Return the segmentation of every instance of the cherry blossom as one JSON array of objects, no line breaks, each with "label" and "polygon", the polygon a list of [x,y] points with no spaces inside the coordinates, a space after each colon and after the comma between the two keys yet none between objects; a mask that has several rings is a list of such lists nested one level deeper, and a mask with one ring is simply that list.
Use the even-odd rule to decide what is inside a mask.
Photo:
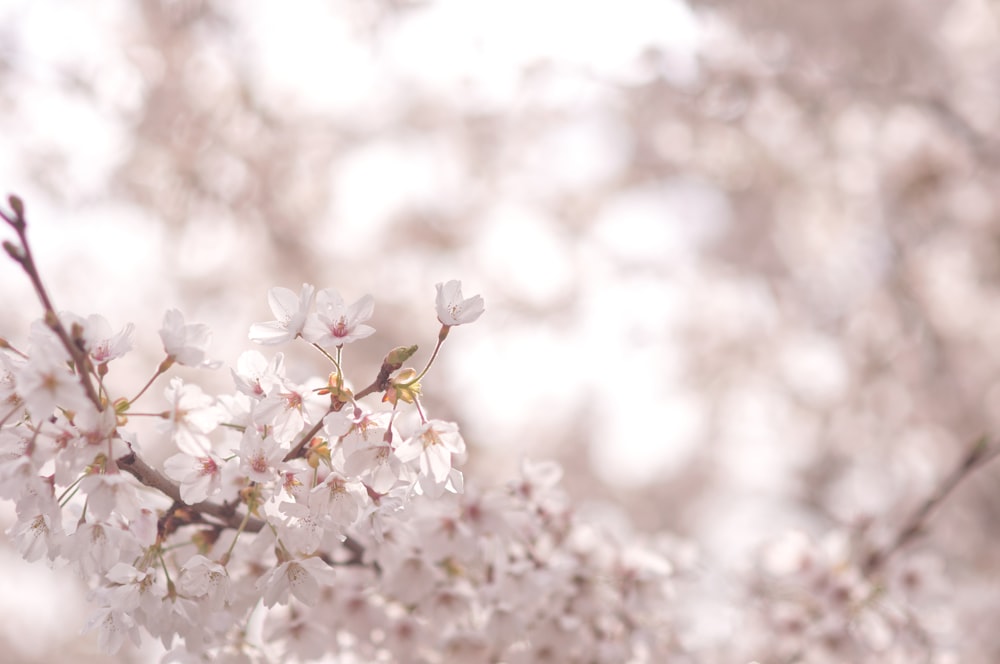
[{"label": "cherry blossom", "polygon": [[255,399],[260,399],[267,396],[273,386],[280,385],[284,378],[284,355],[278,352],[270,361],[257,351],[246,351],[238,357],[236,366],[231,372],[237,389],[244,394]]},{"label": "cherry blossom", "polygon": [[165,413],[165,418],[157,424],[158,430],[171,437],[177,446],[183,451],[193,455],[202,454],[210,448],[208,434],[215,430],[222,420],[220,411],[215,407],[214,399],[203,392],[199,386],[183,382],[181,378],[175,376],[170,382],[164,393],[171,407]]},{"label": "cherry blossom", "polygon": [[167,355],[180,365],[203,368],[218,368],[222,362],[209,360],[207,356],[207,348],[211,340],[211,331],[207,325],[199,323],[186,324],[183,315],[178,309],[171,309],[165,313],[162,326],[159,333]]},{"label": "cherry blossom", "polygon": [[231,581],[225,566],[210,560],[202,555],[198,554],[189,558],[182,566],[178,586],[184,594],[205,603],[212,610],[221,610],[231,597],[230,585]]},{"label": "cherry blossom", "polygon": [[36,504],[31,505],[19,504],[17,519],[8,532],[12,537],[19,552],[25,560],[31,562],[39,560],[44,556],[55,558],[62,542],[61,523],[61,512],[54,509],[54,505],[49,504],[44,507]]},{"label": "cherry blossom", "polygon": [[302,333],[307,340],[325,347],[336,347],[370,336],[376,330],[363,323],[370,319],[374,311],[374,299],[367,294],[349,306],[335,289],[325,289],[318,292],[316,298],[316,312],[308,317]]},{"label": "cherry blossom", "polygon": [[323,405],[322,400],[312,391],[284,379],[278,384],[273,386],[268,395],[260,400],[253,408],[253,421],[259,426],[266,426],[269,434],[279,442],[285,444],[290,442],[305,426],[315,416],[310,414],[321,410]]},{"label": "cherry blossom", "polygon": [[73,533],[66,538],[61,549],[62,555],[77,562],[81,571],[85,574],[104,574],[120,561],[122,551],[129,541],[120,529],[104,525],[102,520],[81,522]]},{"label": "cherry blossom", "polygon": [[421,478],[422,486],[439,492],[452,476],[454,459],[465,454],[465,444],[454,423],[432,420],[420,427],[418,431],[404,441],[396,451],[397,457],[405,463],[416,462]]},{"label": "cherry blossom", "polygon": [[336,577],[334,570],[318,557],[309,557],[297,560],[289,560],[280,564],[258,582],[258,588],[262,590],[262,599],[265,606],[270,607],[278,603],[286,603],[290,595],[307,605],[314,605],[318,600],[321,586],[333,583]]},{"label": "cherry blossom", "polygon": [[276,439],[272,437],[264,437],[255,427],[248,427],[241,438],[239,452],[241,473],[250,480],[265,483],[273,481],[277,476],[279,465],[286,451],[281,447]]},{"label": "cherry blossom", "polygon": [[99,315],[90,315],[82,324],[85,343],[86,348],[93,362],[97,365],[106,364],[125,355],[134,347],[134,324],[128,323],[118,333],[112,333],[112,329],[106,318]]},{"label": "cherry blossom", "polygon": [[96,628],[98,632],[98,646],[104,653],[113,653],[119,650],[128,636],[135,645],[140,645],[141,638],[138,625],[134,619],[130,617],[125,610],[109,607],[100,608],[90,619],[85,627],[85,632]]},{"label": "cherry blossom", "polygon": [[24,363],[22,359],[0,352],[0,408],[3,412],[0,417],[4,416],[11,417],[23,406],[22,399],[17,391],[17,375]]},{"label": "cherry blossom", "polygon": [[345,528],[353,524],[359,517],[361,509],[366,502],[367,494],[360,482],[348,479],[333,471],[320,483],[313,488],[310,497],[309,502],[328,523],[330,527],[337,529]]},{"label": "cherry blossom", "polygon": [[350,436],[344,439],[343,448],[345,457],[344,470],[348,475],[358,477],[375,492],[382,494],[388,493],[397,483],[408,477],[407,469],[402,462],[395,454],[391,443],[384,438],[376,440],[367,439],[361,436]]},{"label": "cherry blossom", "polygon": [[112,472],[93,472],[80,479],[80,490],[88,496],[88,510],[92,512],[97,519],[106,520],[114,513],[130,518],[138,513],[139,505],[139,499],[134,485],[127,476],[112,467]]},{"label": "cherry blossom", "polygon": [[436,300],[437,319],[445,326],[455,326],[473,322],[479,318],[485,310],[482,297],[478,295],[464,300],[461,289],[461,281],[452,280],[445,283],[436,284],[437,293]]},{"label": "cherry blossom", "polygon": [[[208,394],[193,380],[159,378],[175,363],[207,369],[208,326],[187,324],[178,310],[167,311],[160,334],[168,356],[145,386],[119,395],[102,378],[133,343],[131,323],[115,335],[102,317],[47,314],[31,326],[29,353],[0,349],[0,464],[0,496],[13,502],[15,519],[8,533],[24,558],[69,565],[89,582],[94,609],[85,629],[96,632],[99,647],[109,655],[145,634],[162,642],[166,661],[307,661],[571,663],[752,661],[859,662],[948,661],[947,640],[926,627],[918,610],[921,593],[930,588],[941,611],[943,565],[907,557],[902,538],[891,544],[840,527],[824,538],[794,534],[764,549],[745,581],[695,589],[699,603],[718,586],[740,599],[752,593],[756,601],[721,609],[751,635],[741,639],[724,637],[699,648],[678,611],[682,577],[700,565],[663,538],[634,532],[624,519],[581,512],[562,486],[562,468],[554,462],[523,460],[516,478],[466,488],[462,467],[470,453],[456,423],[429,418],[417,389],[383,407],[378,395],[423,381],[450,327],[476,321],[485,309],[481,297],[463,298],[459,281],[437,284],[438,344],[422,372],[407,366],[415,345],[390,350],[374,378],[350,383],[342,373],[347,344],[371,335],[372,296],[347,305],[334,289],[316,292],[306,283],[298,294],[276,287],[267,295],[276,320],[251,326],[250,339],[265,344],[289,342],[326,347],[311,372],[333,379],[286,377],[285,356],[246,352],[236,362],[230,394]],[[142,416],[153,417],[166,451],[147,458],[146,432],[130,428]],[[169,405],[144,411],[139,401],[157,379]],[[962,468],[978,464],[977,447]]]},{"label": "cherry blossom", "polygon": [[281,287],[271,288],[268,292],[268,303],[276,320],[262,323],[255,323],[250,327],[249,338],[256,343],[272,345],[292,341],[302,333],[313,300],[314,286],[307,284],[303,284],[298,297],[292,290]]},{"label": "cherry blossom", "polygon": [[193,504],[203,501],[220,493],[222,489],[222,470],[224,462],[212,453],[208,452],[203,456],[193,456],[185,452],[181,452],[170,457],[164,463],[165,472],[172,479],[179,483],[181,499],[188,504]]},{"label": "cherry blossom", "polygon": [[91,407],[77,376],[70,372],[58,356],[54,357],[41,353],[34,353],[17,373],[17,392],[24,406],[35,420],[41,421],[50,416],[57,407],[74,411]]}]

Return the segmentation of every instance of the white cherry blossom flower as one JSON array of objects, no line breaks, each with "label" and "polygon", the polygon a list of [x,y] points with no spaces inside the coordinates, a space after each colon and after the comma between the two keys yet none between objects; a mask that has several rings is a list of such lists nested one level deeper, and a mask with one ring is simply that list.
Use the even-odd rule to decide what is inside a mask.
[{"label": "white cherry blossom flower", "polygon": [[62,542],[61,512],[56,505],[39,508],[37,501],[34,508],[19,505],[17,520],[8,532],[22,557],[27,561],[32,562],[39,560],[44,555],[53,560],[59,553],[59,548]]},{"label": "white cherry blossom flower", "polygon": [[457,498],[450,500],[451,493],[441,498],[427,503],[424,507],[425,513],[415,519],[414,523],[421,535],[421,549],[430,559],[441,560],[451,557],[457,560],[470,560],[477,553],[479,544],[477,535],[466,521],[462,520]]},{"label": "white cherry blossom flower", "polygon": [[167,476],[179,483],[181,498],[186,504],[191,505],[207,500],[221,492],[223,475],[221,470],[225,463],[210,451],[202,456],[193,456],[187,453],[182,452],[168,458],[164,463],[164,470]]},{"label": "white cherry blossom flower", "polygon": [[400,525],[397,519],[397,513],[405,508],[410,492],[410,486],[403,487],[397,486],[387,494],[383,495],[376,494],[365,504],[362,519],[366,525],[366,530],[370,528],[370,534],[373,540],[380,544],[385,543],[386,531],[390,528],[395,528],[392,533],[397,536],[400,531]]},{"label": "white cherry blossom flower", "polygon": [[256,403],[253,410],[253,420],[258,427],[266,426],[269,434],[275,438],[279,443],[286,444],[302,431],[311,418],[310,411],[316,412],[324,407],[324,400],[318,397],[314,391],[284,380],[281,385],[273,388],[268,396]]},{"label": "white cherry blossom flower", "polygon": [[158,597],[163,595],[163,588],[155,584],[155,572],[151,569],[140,569],[128,563],[118,561],[105,575],[106,579],[114,585],[107,590],[107,596],[113,599],[113,605],[129,610],[133,610],[140,607],[154,607],[157,603]]},{"label": "white cherry blossom flower", "polygon": [[262,591],[262,599],[265,606],[269,608],[278,603],[287,603],[290,594],[303,603],[310,606],[315,605],[318,600],[322,586],[333,584],[335,577],[335,571],[318,557],[308,557],[303,559],[286,561],[261,578],[257,584],[257,588]]},{"label": "white cherry blossom flower", "polygon": [[239,452],[240,462],[240,472],[250,479],[257,482],[269,482],[277,479],[278,467],[286,452],[273,437],[262,437],[259,431],[254,427],[247,427],[241,439]]},{"label": "white cherry blossom flower", "polygon": [[107,520],[113,512],[129,518],[133,517],[138,513],[139,505],[139,499],[133,482],[133,478],[119,471],[109,461],[109,468],[114,468],[113,472],[97,472],[86,475],[80,482],[80,490],[88,496],[88,512],[92,513],[97,520]]},{"label": "white cherry blossom flower", "polygon": [[374,300],[371,295],[366,295],[348,306],[338,292],[333,289],[323,289],[316,295],[316,312],[308,317],[302,335],[309,341],[325,347],[337,347],[367,337],[374,333],[375,329],[363,323],[373,316]]},{"label": "white cherry blossom flower", "polygon": [[130,322],[117,333],[112,333],[112,328],[106,319],[99,315],[90,315],[83,324],[83,334],[87,351],[95,365],[105,364],[124,355],[134,347],[134,325]]},{"label": "white cherry blossom flower", "polygon": [[162,327],[159,332],[165,351],[169,357],[179,364],[192,367],[213,369],[221,366],[222,362],[209,360],[207,356],[207,348],[211,340],[211,331],[208,325],[199,323],[186,324],[183,315],[178,309],[171,309],[165,313]]},{"label": "white cherry blossom flower", "polygon": [[104,574],[122,559],[124,541],[123,530],[107,526],[100,522],[87,521],[79,524],[75,532],[67,537],[62,548],[63,557],[77,562],[80,570],[85,574]]},{"label": "white cherry blossom flower", "polygon": [[[35,436],[29,432],[1,429],[0,434],[0,497],[7,499],[15,499],[28,495],[43,495],[47,490],[46,482],[39,474],[40,465],[48,454],[44,453],[54,447],[45,436]],[[36,454],[30,455],[26,453],[31,445],[35,446]],[[79,474],[78,471],[69,481],[73,481]],[[38,454],[39,447],[43,450],[43,454]]]},{"label": "white cherry blossom flower", "polygon": [[17,389],[17,377],[25,361],[18,357],[9,355],[0,351],[0,408],[4,408],[4,413],[10,412],[6,409],[14,409],[10,417],[16,420],[18,410],[24,406]]},{"label": "white cherry blossom flower", "polygon": [[298,297],[292,290],[282,287],[273,287],[268,292],[268,303],[276,320],[272,321],[252,324],[249,335],[250,340],[262,344],[273,345],[293,340],[302,333],[313,299],[314,287],[310,284],[303,283]]},{"label": "white cherry blossom flower", "polygon": [[330,644],[336,640],[336,634],[333,630],[337,627],[315,619],[309,612],[301,612],[279,617],[273,613],[269,614],[264,627],[264,639],[268,642],[283,642],[287,645],[281,661],[304,661],[321,660],[330,653]]},{"label": "white cherry blossom flower", "polygon": [[321,482],[312,489],[308,503],[335,528],[343,529],[356,522],[367,499],[367,493],[361,483],[355,480],[350,480],[333,471]]},{"label": "white cherry blossom flower", "polygon": [[426,479],[433,485],[443,487],[450,478],[453,468],[453,455],[461,457],[465,452],[465,444],[459,432],[456,424],[437,420],[430,420],[413,435],[405,440],[396,451],[396,455],[405,463],[416,462],[421,477]]},{"label": "white cherry blossom flower", "polygon": [[[117,421],[116,414],[113,408],[106,408],[100,412],[88,402],[88,406],[76,413],[73,422],[79,434],[79,439],[82,444],[98,448],[102,451],[107,451],[107,442],[112,440],[117,447],[122,445],[120,438],[116,438],[117,428]],[[126,449],[117,449],[118,454],[125,453]]]},{"label": "white cherry blossom flower", "polygon": [[208,434],[215,430],[222,421],[222,415],[211,397],[205,394],[197,385],[184,383],[180,377],[173,377],[163,393],[170,404],[166,418],[157,422],[155,426],[161,432],[170,436],[181,451],[196,456],[203,456],[210,448]]},{"label": "white cherry blossom flower", "polygon": [[251,350],[241,354],[237,360],[236,368],[231,370],[235,385],[240,392],[254,399],[263,399],[273,387],[280,384],[284,379],[284,357],[282,353],[277,353],[269,362],[260,352]]},{"label": "white cherry blossom flower", "polygon": [[109,606],[100,608],[88,621],[83,631],[86,632],[98,628],[98,647],[104,653],[110,655],[115,654],[124,643],[127,635],[136,646],[140,646],[140,633],[136,621],[123,609]]},{"label": "white cherry blossom flower", "polygon": [[196,554],[187,560],[182,567],[178,583],[179,589],[186,595],[205,603],[212,610],[220,610],[230,598],[231,579],[225,567],[218,563],[212,561],[202,555]]},{"label": "white cherry blossom flower", "polygon": [[[344,438],[342,445],[344,457],[344,471],[349,476],[358,477],[376,492],[382,494],[389,492],[401,479],[408,476],[408,469],[394,453],[391,443],[382,436],[363,436],[359,432],[353,431]],[[383,428],[378,432],[384,432]]]},{"label": "white cherry blossom flower", "polygon": [[[58,336],[43,320],[36,320],[31,323],[29,335],[29,357],[47,356],[53,363],[69,362],[70,357]],[[70,316],[74,315],[66,313],[62,315]]]},{"label": "white cherry blossom flower", "polygon": [[282,502],[278,508],[287,518],[278,523],[278,533],[283,544],[291,552],[307,556],[314,554],[321,545],[328,532],[324,525],[326,520],[323,516],[316,513],[314,507],[302,502]]},{"label": "white cherry blossom flower", "polygon": [[55,356],[36,351],[19,370],[16,379],[18,394],[33,420],[40,422],[46,420],[57,407],[73,411],[86,409],[90,404],[78,377],[67,368],[60,355]]},{"label": "white cherry blossom flower", "polygon": [[350,432],[362,419],[364,415],[360,413],[360,410],[356,411],[349,408],[345,408],[339,411],[335,411],[328,414],[323,418],[323,431],[331,441],[335,441]]},{"label": "white cherry blossom flower", "polygon": [[435,586],[441,578],[441,572],[421,555],[414,553],[405,558],[397,565],[386,571],[383,586],[386,593],[405,604],[415,604],[431,593]]},{"label": "white cherry blossom flower", "polygon": [[428,629],[425,621],[419,620],[411,614],[406,614],[398,617],[385,627],[386,639],[386,645],[392,654],[396,657],[397,661],[413,661],[412,654],[419,651],[425,640]]},{"label": "white cherry blossom flower", "polygon": [[436,308],[438,320],[445,326],[455,326],[473,322],[479,318],[484,311],[484,303],[480,294],[467,299],[463,299],[461,288],[461,281],[452,280],[445,283],[436,284],[437,293],[436,298]]}]

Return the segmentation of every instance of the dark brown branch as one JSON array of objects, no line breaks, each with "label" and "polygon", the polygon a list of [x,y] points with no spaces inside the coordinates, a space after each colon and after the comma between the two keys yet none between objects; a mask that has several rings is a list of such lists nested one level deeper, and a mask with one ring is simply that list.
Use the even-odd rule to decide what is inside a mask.
[{"label": "dark brown branch", "polygon": [[[173,500],[178,505],[184,504],[180,496],[179,487],[146,463],[133,452],[116,459],[117,466],[137,479],[141,484],[157,490]],[[205,501],[189,506],[193,511],[201,515],[209,515],[226,527],[237,529],[243,521],[244,516],[236,511],[236,505],[227,503],[221,504]],[[360,564],[363,559],[365,550],[364,546],[348,535],[341,545],[351,553],[351,557],[344,564]],[[260,519],[250,516],[242,531],[254,533],[260,532],[266,524]]]},{"label": "dark brown branch", "polygon": [[16,231],[21,246],[19,248],[9,242],[5,242],[4,246],[9,256],[20,265],[28,277],[44,309],[44,322],[58,337],[73,361],[80,382],[88,398],[100,412],[104,407],[90,379],[91,364],[87,352],[71,338],[59,318],[49,295],[43,284],[32,254],[26,233],[27,224],[24,214],[23,204],[16,196],[11,196],[9,200],[14,213],[13,217],[1,212],[0,216]]},{"label": "dark brown branch", "polygon": [[[179,487],[144,461],[134,451],[117,459],[116,463],[119,468],[132,475],[142,484],[159,491],[177,503],[182,504]],[[220,504],[204,501],[191,506],[192,509],[203,515],[210,515],[227,527],[238,528],[243,519],[232,504]],[[264,522],[251,516],[244,530],[252,532],[258,532],[263,528]]]},{"label": "dark brown branch", "polygon": [[287,462],[301,456],[304,448],[313,438],[323,426],[323,419],[321,418],[317,423],[312,426],[302,437],[300,441],[283,457],[283,462]]}]

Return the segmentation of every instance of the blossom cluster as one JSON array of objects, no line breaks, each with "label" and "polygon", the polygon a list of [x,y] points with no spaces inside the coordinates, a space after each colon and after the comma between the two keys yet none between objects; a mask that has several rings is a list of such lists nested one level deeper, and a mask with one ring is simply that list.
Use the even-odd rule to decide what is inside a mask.
[{"label": "blossom cluster", "polygon": [[[231,370],[233,393],[213,396],[170,372],[174,364],[211,370],[210,330],[169,309],[159,331],[164,358],[133,396],[112,393],[105,378],[136,341],[132,323],[115,332],[104,318],[54,311],[30,256],[19,200],[14,213],[8,220],[22,242],[3,245],[36,286],[46,314],[32,325],[25,350],[0,342],[0,498],[15,502],[16,521],[9,533],[26,560],[65,561],[91,585],[94,612],[87,625],[105,652],[116,653],[128,639],[139,643],[143,631],[161,641],[168,661],[310,661],[517,664],[539,662],[712,662],[711,653],[727,652],[725,662],[765,655],[776,661],[906,661],[934,650],[933,640],[905,607],[906,591],[885,585],[887,550],[860,560],[848,544],[834,553],[801,537],[765,553],[740,628],[769,638],[741,640],[747,651],[700,647],[691,635],[698,627],[675,610],[679,555],[668,539],[624,535],[622,529],[582,518],[560,487],[561,469],[555,463],[523,461],[519,477],[485,490],[467,486],[461,469],[469,453],[457,424],[428,417],[421,402],[422,382],[452,328],[476,321],[484,311],[482,297],[464,298],[459,281],[438,284],[435,308],[441,329],[429,360],[420,371],[408,366],[418,347],[392,348],[371,383],[360,389],[342,371],[349,346],[371,336],[372,296],[348,304],[336,290],[271,288],[267,298],[275,320],[252,324],[248,338],[261,345],[307,344],[328,376],[299,384],[288,376],[284,354],[246,351]],[[144,461],[144,443],[130,425],[147,417],[174,449],[159,469]]]},{"label": "blossom cluster", "polygon": [[[464,492],[460,466],[467,449],[456,424],[425,418],[407,429],[396,425],[396,411],[364,407],[336,369],[318,390],[288,380],[280,352],[270,359],[255,351],[243,353],[232,372],[236,393],[215,399],[175,376],[163,389],[168,408],[158,414],[159,428],[177,446],[163,470],[179,494],[165,503],[129,474],[139,445],[126,428],[138,401],[113,399],[98,382],[99,403],[90,402],[54,332],[40,322],[33,326],[27,354],[4,354],[4,401],[11,406],[3,432],[2,495],[18,505],[13,537],[26,559],[64,558],[95,584],[96,612],[90,623],[109,654],[145,629],[182,661],[226,652],[251,658],[309,658],[348,652],[367,660],[472,662],[623,661],[640,645],[650,653],[667,632],[654,608],[665,599],[671,564],[653,551],[622,549],[593,527],[576,523],[558,484],[561,472],[556,464],[524,462],[521,478],[484,493]],[[370,334],[371,298],[347,306],[335,291],[303,286],[299,295],[277,287],[269,293],[276,320],[251,327],[251,339],[272,345],[302,337],[338,367],[345,345]],[[60,316],[101,378],[133,344],[133,326],[113,334],[103,317]],[[208,330],[168,310],[160,333],[166,356],[157,373],[174,363],[208,368]],[[475,320],[483,311],[481,298],[463,299],[458,281],[438,286],[438,315],[444,329]],[[419,403],[419,378],[400,368],[390,352],[384,401]],[[264,642],[248,644],[246,633],[252,614],[266,609]]]}]

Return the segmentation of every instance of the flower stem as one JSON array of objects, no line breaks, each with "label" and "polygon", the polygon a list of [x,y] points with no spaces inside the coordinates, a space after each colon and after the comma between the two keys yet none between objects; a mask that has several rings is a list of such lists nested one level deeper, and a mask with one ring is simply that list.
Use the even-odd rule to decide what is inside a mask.
[{"label": "flower stem", "polygon": [[434,362],[443,343],[446,335],[439,335],[438,339],[434,348],[431,356],[423,369],[411,383],[419,382],[427,373]]}]

